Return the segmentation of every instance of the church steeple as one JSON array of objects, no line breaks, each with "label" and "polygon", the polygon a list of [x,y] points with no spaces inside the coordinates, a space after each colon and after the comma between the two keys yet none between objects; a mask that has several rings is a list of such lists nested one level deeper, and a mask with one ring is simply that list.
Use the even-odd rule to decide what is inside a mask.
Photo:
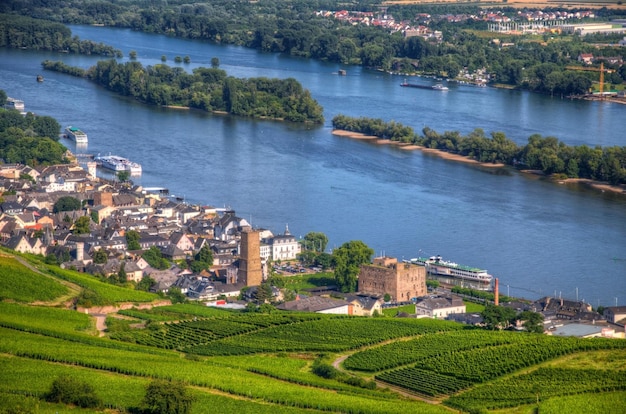
[{"label": "church steeple", "polygon": [[291,235],[289,231],[288,224],[286,224],[285,232],[284,235]]}]

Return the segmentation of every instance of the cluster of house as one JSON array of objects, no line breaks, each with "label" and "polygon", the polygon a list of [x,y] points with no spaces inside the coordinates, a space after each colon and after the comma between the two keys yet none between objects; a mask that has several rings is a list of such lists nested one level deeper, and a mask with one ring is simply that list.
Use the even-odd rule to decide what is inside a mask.
[{"label": "cluster of house", "polygon": [[[0,243],[4,246],[20,252],[47,256],[53,253],[63,267],[106,276],[117,274],[123,266],[128,279],[137,282],[147,275],[156,281],[153,290],[165,292],[173,285],[180,287],[188,296],[203,299],[225,295],[238,295],[243,285],[240,269],[241,257],[241,234],[252,226],[232,210],[187,204],[158,193],[152,193],[140,187],[129,187],[117,182],[106,181],[95,176],[95,168],[86,170],[76,163],[36,168],[20,165],[0,165],[0,192],[4,194],[0,204]],[[275,235],[269,230],[258,230],[258,262],[261,278],[267,277],[269,262],[295,260],[301,251],[301,243],[286,229],[284,234]],[[205,246],[210,247],[213,257],[212,271],[194,275],[190,270],[174,266],[165,270],[153,269],[140,255],[153,246],[159,249],[163,257],[174,262],[192,257]],[[63,197],[71,197],[80,201],[83,208],[75,211],[55,211],[55,204]],[[128,250],[126,233],[131,230],[138,232],[140,250]],[[89,230],[77,235],[76,222],[82,216],[89,217]],[[94,264],[93,257],[98,250],[106,252],[107,262]]]}]

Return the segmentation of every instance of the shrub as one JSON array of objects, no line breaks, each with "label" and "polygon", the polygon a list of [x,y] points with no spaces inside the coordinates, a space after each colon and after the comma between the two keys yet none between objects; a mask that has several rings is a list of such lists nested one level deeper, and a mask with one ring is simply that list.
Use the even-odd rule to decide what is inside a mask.
[{"label": "shrub", "polygon": [[46,396],[46,400],[50,402],[72,404],[84,408],[99,408],[102,404],[102,400],[96,394],[92,386],[79,380],[67,375],[62,375],[53,381],[51,388]]}]

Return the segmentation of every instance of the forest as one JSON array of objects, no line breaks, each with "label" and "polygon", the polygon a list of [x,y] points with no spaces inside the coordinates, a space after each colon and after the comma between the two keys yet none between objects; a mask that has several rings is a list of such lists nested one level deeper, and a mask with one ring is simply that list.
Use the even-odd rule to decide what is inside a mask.
[{"label": "forest", "polygon": [[100,61],[86,71],[68,66],[60,62],[45,61],[42,65],[44,69],[53,70],[77,76],[85,76],[102,86],[121,95],[132,97],[142,102],[163,106],[180,106],[209,111],[226,112],[232,115],[297,122],[323,123],[323,109],[311,96],[309,91],[303,88],[299,82],[292,78],[281,80],[261,77],[243,79],[227,76],[226,72],[216,67],[208,68],[195,68],[190,75],[182,67],[173,67],[163,64],[145,67],[138,62],[133,61],[120,64],[114,60]]},{"label": "forest", "polygon": [[549,175],[566,178],[582,178],[607,182],[613,185],[626,184],[626,147],[613,146],[605,148],[598,146],[592,148],[585,145],[569,146],[554,137],[544,137],[539,134],[534,134],[528,138],[528,143],[520,147],[502,132],[492,132],[488,137],[483,130],[478,128],[464,136],[456,131],[447,131],[440,133],[424,126],[421,136],[411,128],[395,122],[386,122],[380,119],[362,118],[353,118],[338,114],[332,119],[333,128],[366,134],[403,143],[413,144],[461,155],[485,163],[501,163],[521,169],[537,170]]},{"label": "forest", "polygon": [[[609,43],[615,38],[593,36],[588,39],[575,35],[516,36],[486,32],[486,22],[473,20],[451,23],[444,16],[452,14],[472,14],[482,9],[475,5],[413,6],[391,5],[386,12],[413,25],[423,24],[442,33],[442,39],[426,39],[420,36],[406,37],[400,32],[391,33],[386,29],[371,25],[353,24],[316,14],[319,10],[342,10],[380,12],[381,3],[377,1],[363,1],[347,4],[334,1],[273,1],[255,2],[219,0],[208,3],[192,3],[185,1],[120,1],[116,2],[98,1],[81,2],[81,8],[61,1],[48,1],[44,7],[34,0],[6,2],[0,9],[3,13],[17,13],[67,24],[101,24],[184,38],[209,40],[214,42],[241,45],[255,49],[349,64],[356,64],[387,71],[428,74],[450,78],[454,78],[464,69],[471,73],[482,68],[489,76],[491,82],[555,95],[575,95],[585,93],[599,77],[598,73],[572,71],[566,67],[575,64],[580,53],[593,53],[597,56],[620,56],[626,59],[626,50],[612,47]],[[606,90],[615,85],[622,85],[626,77],[626,66],[606,63],[607,72],[605,76]],[[624,16],[624,11],[601,9],[595,13],[602,20]],[[422,21],[417,16],[418,12],[433,16],[427,21]],[[512,9],[501,7],[501,11],[513,14]]]},{"label": "forest", "polygon": [[36,116],[30,112],[22,116],[19,111],[4,109],[2,107],[6,101],[6,93],[0,89],[0,159],[7,163],[18,163],[32,166],[57,164],[66,162],[66,148],[58,142],[60,126],[54,118],[47,116]]},{"label": "forest", "polygon": [[71,31],[64,24],[34,19],[29,17],[4,14],[0,14],[0,47],[55,51],[67,53],[100,55],[114,57],[122,57],[121,51],[106,45],[88,40],[81,40],[75,36],[71,37]]}]

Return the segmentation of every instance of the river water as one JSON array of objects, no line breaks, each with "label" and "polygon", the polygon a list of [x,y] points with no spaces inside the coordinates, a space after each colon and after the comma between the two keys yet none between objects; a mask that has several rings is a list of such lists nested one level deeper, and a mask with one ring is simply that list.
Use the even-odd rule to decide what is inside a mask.
[{"label": "river water", "polygon": [[[187,70],[210,66],[211,57],[219,57],[220,67],[235,77],[294,77],[325,107],[325,125],[313,127],[146,106],[111,93],[87,81],[52,72],[42,72],[40,63],[47,58],[86,68],[96,63],[99,57],[0,49],[0,87],[10,96],[25,100],[26,110],[56,118],[63,125],[75,125],[89,133],[89,147],[76,149],[72,142],[62,142],[75,152],[119,154],[143,165],[143,176],[135,181],[145,186],[163,186],[188,202],[231,207],[256,226],[282,233],[286,225],[297,238],[313,230],[328,234],[330,249],[350,240],[361,240],[380,254],[406,259],[420,255],[442,255],[445,259],[484,268],[500,279],[502,293],[530,298],[552,295],[584,300],[598,307],[626,303],[626,196],[569,185],[560,185],[505,169],[486,169],[448,161],[428,155],[331,135],[330,120],[337,114],[394,120],[420,131],[425,125],[439,132],[454,130],[466,134],[478,127],[488,133],[499,130],[522,145],[532,133],[556,137],[570,145],[626,146],[626,106],[607,103],[563,100],[521,92],[451,85],[448,92],[399,87],[405,78],[364,69],[258,52],[243,48],[143,34],[123,29],[71,26],[73,33],[84,39],[104,42],[122,50],[125,56],[133,49],[144,66],[158,64],[164,54],[171,66],[175,56],[190,56],[191,64],[179,64]],[[39,72],[46,76],[43,84],[34,81]],[[347,76],[335,75],[339,69],[347,69]]]}]

